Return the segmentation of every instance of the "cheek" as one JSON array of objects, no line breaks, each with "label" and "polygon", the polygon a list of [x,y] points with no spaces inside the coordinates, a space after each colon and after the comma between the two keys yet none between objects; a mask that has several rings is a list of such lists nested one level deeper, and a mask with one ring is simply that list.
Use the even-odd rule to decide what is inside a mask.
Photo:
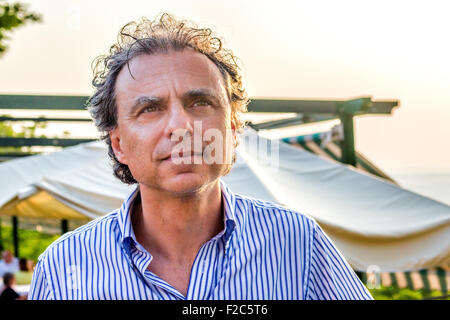
[{"label": "cheek", "polygon": [[227,160],[233,152],[234,149],[233,136],[230,124],[223,120],[208,124],[206,128],[203,133],[203,137],[205,146],[209,146],[210,150],[217,150],[212,153],[213,157],[219,156],[216,152],[221,149],[221,154],[223,158],[222,163],[227,163]]},{"label": "cheek", "polygon": [[[133,162],[144,160],[146,158],[150,158],[151,152],[153,151],[154,139],[155,135],[153,134],[151,130],[146,129],[130,128],[122,138],[122,147],[129,157],[129,161]],[[145,158],[140,157],[145,154],[146,154]]]}]

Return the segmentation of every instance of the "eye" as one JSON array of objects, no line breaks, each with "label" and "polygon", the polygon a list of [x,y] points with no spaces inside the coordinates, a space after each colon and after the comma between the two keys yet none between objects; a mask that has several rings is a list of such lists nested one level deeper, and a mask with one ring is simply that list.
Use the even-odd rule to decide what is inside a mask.
[{"label": "eye", "polygon": [[200,100],[198,100],[194,101],[193,106],[196,107],[202,107],[211,105],[211,104],[208,100],[202,99]]},{"label": "eye", "polygon": [[157,107],[155,106],[149,105],[151,106],[147,106],[142,109],[141,113],[146,113],[153,112],[157,110]]}]

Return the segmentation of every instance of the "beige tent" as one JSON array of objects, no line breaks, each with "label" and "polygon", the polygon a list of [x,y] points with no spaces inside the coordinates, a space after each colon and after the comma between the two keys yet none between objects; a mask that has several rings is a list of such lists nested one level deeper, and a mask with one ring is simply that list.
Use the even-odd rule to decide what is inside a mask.
[{"label": "beige tent", "polygon": [[[255,131],[248,129],[237,152],[237,162],[228,176],[222,178],[234,192],[282,204],[312,217],[319,223],[334,241],[354,269],[364,271],[374,266],[385,272],[415,270],[450,264],[450,207],[353,168],[334,161],[325,159],[282,142],[275,144],[257,135]],[[124,185],[114,178],[107,157],[106,148],[102,142],[93,142],[72,147],[50,154],[33,156],[0,164],[0,214],[65,219],[91,219],[109,212],[118,207],[133,187]],[[255,139],[268,145],[275,145],[278,149],[268,158],[260,157],[260,150],[254,146]]]}]

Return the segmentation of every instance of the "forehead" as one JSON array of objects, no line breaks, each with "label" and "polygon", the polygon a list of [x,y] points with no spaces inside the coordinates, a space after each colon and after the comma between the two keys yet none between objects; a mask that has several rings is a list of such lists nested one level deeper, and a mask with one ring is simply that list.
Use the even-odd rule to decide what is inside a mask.
[{"label": "forehead", "polygon": [[176,92],[181,94],[186,91],[199,88],[208,88],[214,91],[226,94],[226,90],[225,81],[217,66],[206,56],[189,48],[181,51],[177,51],[171,50],[166,53],[159,53],[150,55],[146,54],[139,55],[130,60],[129,67],[126,64],[119,73],[116,82],[116,95],[118,100],[122,99],[132,98],[142,94],[162,95],[166,95],[168,89],[175,89]]}]

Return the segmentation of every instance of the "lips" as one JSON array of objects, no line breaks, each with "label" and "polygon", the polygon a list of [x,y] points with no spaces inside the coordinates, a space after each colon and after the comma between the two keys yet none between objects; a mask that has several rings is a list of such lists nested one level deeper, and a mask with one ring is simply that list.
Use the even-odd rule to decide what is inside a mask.
[{"label": "lips", "polygon": [[[186,151],[184,152],[179,152],[178,154],[178,158],[191,157],[196,155],[200,156],[204,155],[202,153],[191,151],[192,152]],[[169,155],[162,159],[162,161],[171,159],[172,158],[172,154],[169,154]]]}]

